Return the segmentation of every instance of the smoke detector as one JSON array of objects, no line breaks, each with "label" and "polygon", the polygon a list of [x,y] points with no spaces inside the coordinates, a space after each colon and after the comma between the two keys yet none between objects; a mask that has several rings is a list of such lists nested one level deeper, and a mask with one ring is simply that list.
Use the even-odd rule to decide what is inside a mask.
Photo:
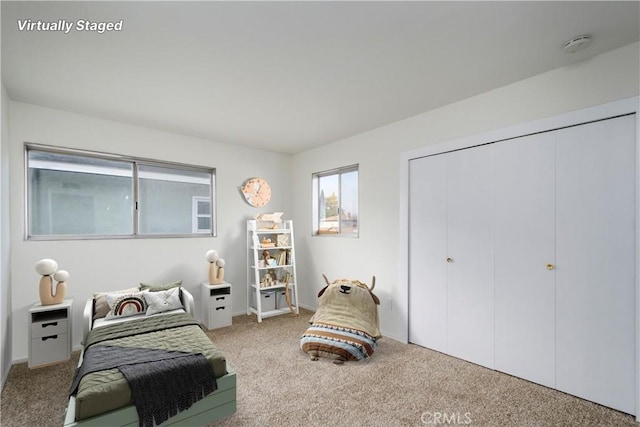
[{"label": "smoke detector", "polygon": [[582,35],[572,39],[568,41],[564,44],[563,49],[566,53],[574,53],[586,49],[591,43],[592,39],[590,35]]}]

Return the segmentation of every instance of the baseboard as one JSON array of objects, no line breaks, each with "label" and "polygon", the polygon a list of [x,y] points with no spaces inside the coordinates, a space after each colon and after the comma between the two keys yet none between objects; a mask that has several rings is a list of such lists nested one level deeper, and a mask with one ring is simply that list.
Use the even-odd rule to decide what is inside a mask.
[{"label": "baseboard", "polygon": [[299,304],[299,307],[315,313],[316,309],[316,307],[306,306],[308,305]]},{"label": "baseboard", "polygon": [[0,379],[0,391],[3,390],[5,383],[8,377],[9,372],[12,366],[11,362],[8,366],[3,368],[3,373],[1,378]]},{"label": "baseboard", "polygon": [[[316,311],[316,308],[314,307],[303,305],[304,304],[299,304],[299,307],[309,311],[314,312]],[[232,314],[232,317],[247,315],[246,311],[241,311],[237,312],[233,312]]]},{"label": "baseboard", "polygon": [[12,361],[11,365],[19,364],[20,363],[24,363],[28,362],[28,356],[24,356],[24,357],[19,358]]},{"label": "baseboard", "polygon": [[10,371],[13,365],[21,363],[26,363],[28,360],[29,359],[27,357],[16,359],[9,363],[7,367],[3,369],[2,376],[0,379],[0,391],[3,390]]}]

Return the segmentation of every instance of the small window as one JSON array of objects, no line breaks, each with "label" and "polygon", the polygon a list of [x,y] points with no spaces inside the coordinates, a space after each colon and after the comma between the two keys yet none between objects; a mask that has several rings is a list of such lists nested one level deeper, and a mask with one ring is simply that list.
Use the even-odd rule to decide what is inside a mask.
[{"label": "small window", "polygon": [[210,233],[211,229],[211,203],[209,198],[205,197],[193,197],[192,210],[192,233]]},{"label": "small window", "polygon": [[358,165],[345,167],[313,174],[313,235],[329,235],[351,237],[358,237]]},{"label": "small window", "polygon": [[26,157],[28,174],[27,185],[27,239],[103,238],[110,237],[215,235],[214,209],[212,205],[215,173],[213,169],[104,154],[26,144]]}]

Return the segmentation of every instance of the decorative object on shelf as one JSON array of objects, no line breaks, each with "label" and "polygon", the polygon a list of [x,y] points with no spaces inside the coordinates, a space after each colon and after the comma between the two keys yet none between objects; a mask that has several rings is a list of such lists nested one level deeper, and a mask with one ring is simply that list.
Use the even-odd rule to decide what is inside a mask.
[{"label": "decorative object on shelf", "polygon": [[260,287],[263,288],[270,287],[275,285],[275,281],[273,272],[274,271],[270,270],[266,272],[262,278],[260,283]]},{"label": "decorative object on shelf", "polygon": [[322,275],[327,285],[319,293],[318,309],[309,321],[311,325],[300,339],[300,346],[302,350],[310,355],[311,360],[316,360],[320,357],[330,358],[336,364],[341,364],[345,361],[358,361],[363,360],[371,356],[377,347],[377,340],[382,337],[379,329],[378,306],[380,302],[378,298],[373,292],[375,285],[375,276],[373,277],[371,287],[359,281],[342,279],[330,283],[324,274]]},{"label": "decorative object on shelf", "polygon": [[[59,271],[57,276],[53,276],[56,274],[58,267],[58,263],[52,259],[42,259],[36,263],[35,270],[42,276],[39,283],[39,291],[40,301],[42,305],[49,305],[62,303],[66,294],[67,286],[66,281],[69,277],[69,273],[63,270]],[[54,289],[52,275],[58,282],[58,286]]]},{"label": "decorative object on shelf", "polygon": [[214,250],[209,250],[206,254],[206,258],[209,263],[209,280],[208,278],[210,284],[220,284],[224,282],[224,267],[226,263],[224,259],[220,258],[218,253]]},{"label": "decorative object on shelf", "polygon": [[270,260],[272,259],[269,251],[268,250],[264,250],[262,253],[262,261],[264,261],[264,266],[266,266],[270,265]]},{"label": "decorative object on shelf", "polygon": [[258,230],[267,230],[276,229],[280,227],[282,223],[282,218],[283,212],[275,212],[270,214],[266,213],[261,213],[254,216],[258,226]]},{"label": "decorative object on shelf", "polygon": [[260,243],[261,247],[266,248],[271,248],[275,247],[275,243],[270,240],[272,239],[264,237]]},{"label": "decorative object on shelf", "polygon": [[261,207],[266,205],[271,200],[271,189],[267,181],[262,178],[253,177],[244,182],[240,189],[247,203],[254,207]]},{"label": "decorative object on shelf", "polygon": [[276,243],[278,247],[286,247],[290,246],[289,234],[280,234],[277,236]]}]

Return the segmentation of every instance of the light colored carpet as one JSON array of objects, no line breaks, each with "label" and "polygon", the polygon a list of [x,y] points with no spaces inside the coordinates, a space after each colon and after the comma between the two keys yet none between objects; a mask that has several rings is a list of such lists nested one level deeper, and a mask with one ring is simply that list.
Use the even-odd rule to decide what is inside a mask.
[{"label": "light colored carpet", "polygon": [[[578,398],[413,345],[406,345],[385,337],[379,341],[379,348],[370,360],[335,365],[325,359],[313,362],[299,350],[299,337],[305,330],[311,313],[303,311],[300,317],[282,316],[266,319],[259,325],[254,316],[234,316],[233,326],[207,332],[211,338],[226,355],[237,372],[238,390],[236,414],[212,425],[227,426],[405,426],[438,425],[437,421],[478,426],[637,426],[633,417]],[[66,395],[78,357],[77,351],[70,362],[33,370],[26,369],[26,363],[13,366],[2,394],[0,422],[3,426],[60,426],[66,403]]]}]

